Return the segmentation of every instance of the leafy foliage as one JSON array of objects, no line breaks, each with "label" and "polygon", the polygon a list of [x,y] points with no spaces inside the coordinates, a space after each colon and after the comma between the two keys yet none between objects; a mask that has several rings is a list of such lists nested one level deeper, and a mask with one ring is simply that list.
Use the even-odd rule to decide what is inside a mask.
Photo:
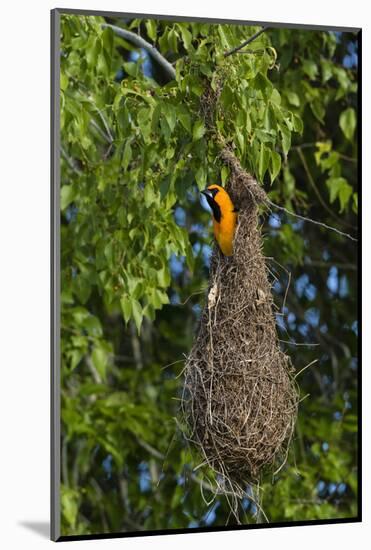
[{"label": "leafy foliage", "polygon": [[[254,173],[276,203],[350,232],[355,232],[357,207],[356,154],[356,116],[357,66],[354,60],[355,36],[340,33],[270,29],[238,54],[223,56],[258,30],[254,27],[132,19],[124,27],[148,40],[175,68],[177,79],[170,81],[160,65],[144,50],[117,36],[101,17],[63,15],[61,30],[61,174],[62,514],[63,534],[110,532],[225,524],[230,516],[227,502],[221,498],[206,506],[199,488],[207,495],[207,480],[192,470],[196,460],[177,432],[176,419],[184,354],[189,350],[199,314],[200,291],[206,287],[210,248],[209,215],[198,206],[198,191],[209,182],[227,181],[228,171],[218,163],[218,145],[208,132],[199,106],[207,84],[214,88],[221,79],[223,86],[216,114],[216,128],[225,141],[232,144],[244,167]],[[355,249],[352,242],[286,215],[274,213],[263,218],[267,256],[275,258],[271,265],[277,302],[284,308],[277,321],[282,340],[319,343],[318,347],[288,346],[298,371],[315,358],[320,362],[300,375],[304,397],[292,456],[272,484],[268,480],[262,487],[264,511],[271,521],[348,517],[356,515],[356,395],[356,306]],[[256,521],[257,507],[247,499],[242,504],[246,522]],[[288,269],[294,281],[285,301]]]}]

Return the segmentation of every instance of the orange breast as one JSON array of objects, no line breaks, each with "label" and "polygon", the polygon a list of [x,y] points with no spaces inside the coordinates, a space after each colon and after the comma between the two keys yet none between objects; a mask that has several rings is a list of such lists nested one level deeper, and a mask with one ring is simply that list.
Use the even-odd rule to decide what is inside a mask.
[{"label": "orange breast", "polygon": [[220,222],[217,222],[214,218],[213,222],[214,234],[217,241],[222,251],[225,256],[231,256],[233,253],[233,241],[235,230],[236,225],[237,217],[236,213],[232,211],[234,205],[231,205],[232,208],[229,207],[226,211],[222,209],[222,216]]}]

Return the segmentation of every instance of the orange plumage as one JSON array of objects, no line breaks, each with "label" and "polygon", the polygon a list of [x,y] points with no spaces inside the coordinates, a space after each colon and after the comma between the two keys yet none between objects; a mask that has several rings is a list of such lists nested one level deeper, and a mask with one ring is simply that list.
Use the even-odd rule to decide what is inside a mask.
[{"label": "orange plumage", "polygon": [[225,256],[231,256],[233,253],[233,241],[237,219],[237,211],[234,206],[232,201],[227,192],[220,186],[215,184],[207,187],[205,191],[202,192],[205,196],[210,207],[213,213],[213,227],[215,237],[221,250]]}]

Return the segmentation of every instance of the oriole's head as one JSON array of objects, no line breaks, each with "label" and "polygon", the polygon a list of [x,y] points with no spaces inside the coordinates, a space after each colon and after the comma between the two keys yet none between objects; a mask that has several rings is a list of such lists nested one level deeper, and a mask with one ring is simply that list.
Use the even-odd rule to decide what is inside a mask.
[{"label": "oriole's head", "polygon": [[220,222],[222,215],[226,211],[232,211],[234,207],[232,202],[228,194],[222,186],[214,184],[209,186],[203,191],[201,193],[205,196],[207,201],[209,205],[212,210],[214,219],[218,222]]}]

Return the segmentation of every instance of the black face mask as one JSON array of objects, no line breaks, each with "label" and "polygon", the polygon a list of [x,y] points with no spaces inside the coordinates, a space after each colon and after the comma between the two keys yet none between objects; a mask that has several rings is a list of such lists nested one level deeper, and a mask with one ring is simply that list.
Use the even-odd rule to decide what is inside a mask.
[{"label": "black face mask", "polygon": [[207,201],[213,213],[214,219],[219,223],[221,219],[221,211],[220,207],[217,203],[214,198],[218,191],[217,189],[213,189],[211,190],[207,189],[207,190],[201,192],[206,198]]}]

